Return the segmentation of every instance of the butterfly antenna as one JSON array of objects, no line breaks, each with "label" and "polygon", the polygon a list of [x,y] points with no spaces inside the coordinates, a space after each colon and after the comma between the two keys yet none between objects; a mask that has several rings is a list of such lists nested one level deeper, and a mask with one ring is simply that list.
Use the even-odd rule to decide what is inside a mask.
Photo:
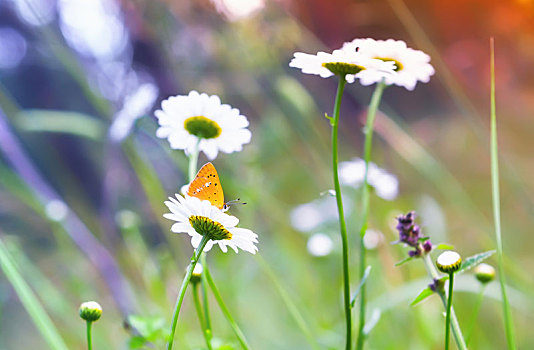
[{"label": "butterfly antenna", "polygon": [[240,202],[240,198],[236,198],[238,199],[231,200],[225,203],[225,205],[230,206],[228,205],[243,204],[248,204],[245,202]]}]

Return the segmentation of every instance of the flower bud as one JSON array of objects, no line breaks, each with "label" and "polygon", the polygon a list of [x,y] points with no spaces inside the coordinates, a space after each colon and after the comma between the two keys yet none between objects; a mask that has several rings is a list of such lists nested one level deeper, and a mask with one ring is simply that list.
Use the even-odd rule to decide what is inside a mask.
[{"label": "flower bud", "polygon": [[482,263],[477,266],[476,266],[474,270],[476,279],[483,284],[484,284],[491,282],[495,277],[495,273],[496,275],[495,269],[490,265],[483,263]]},{"label": "flower bud", "polygon": [[462,261],[461,257],[457,252],[453,251],[446,251],[439,255],[436,261],[436,265],[441,272],[449,274],[458,271],[461,266]]},{"label": "flower bud", "polygon": [[79,309],[79,313],[81,318],[89,322],[93,322],[98,320],[101,317],[102,313],[102,308],[99,303],[98,303],[94,301],[88,301],[90,302],[86,302],[82,303]]},{"label": "flower bud", "polygon": [[430,253],[432,251],[433,247],[432,243],[431,242],[429,238],[428,240],[426,240],[423,244],[423,248],[425,252],[426,253]]},{"label": "flower bud", "polygon": [[199,282],[200,282],[203,269],[202,265],[199,263],[197,263],[194,268],[190,279],[191,283],[195,284]]}]

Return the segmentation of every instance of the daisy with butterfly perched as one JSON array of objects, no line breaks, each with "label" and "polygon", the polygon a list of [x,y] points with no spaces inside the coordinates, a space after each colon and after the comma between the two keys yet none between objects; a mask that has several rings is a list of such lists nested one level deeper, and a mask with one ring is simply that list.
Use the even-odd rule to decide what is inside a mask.
[{"label": "daisy with butterfly perched", "polygon": [[[164,203],[170,211],[163,217],[175,221],[170,230],[176,233],[187,233],[191,238],[191,243],[195,250],[183,281],[176,304],[167,349],[172,349],[177,320],[183,299],[194,269],[200,259],[202,258],[203,274],[210,284],[218,302],[235,332],[242,346],[248,350],[248,345],[242,333],[233,320],[222,300],[209,274],[204,253],[210,250],[214,245],[218,245],[221,250],[226,253],[229,247],[237,253],[239,249],[255,254],[257,250],[258,236],[251,230],[238,227],[239,219],[226,213],[229,202],[225,202],[223,190],[216,170],[212,163],[207,163],[195,174],[199,152],[201,151],[211,160],[215,159],[220,151],[227,153],[241,151],[243,144],[250,143],[251,133],[247,128],[249,122],[238,110],[226,104],[221,104],[219,97],[191,91],[188,95],[173,96],[162,102],[162,109],[155,112],[160,126],[157,131],[157,137],[167,138],[172,149],[183,149],[189,159],[189,174],[190,182],[184,195],[176,194]],[[211,330],[201,321],[205,335],[207,347],[211,349]],[[207,302],[204,307],[207,316]],[[203,292],[206,297],[205,288]]]}]

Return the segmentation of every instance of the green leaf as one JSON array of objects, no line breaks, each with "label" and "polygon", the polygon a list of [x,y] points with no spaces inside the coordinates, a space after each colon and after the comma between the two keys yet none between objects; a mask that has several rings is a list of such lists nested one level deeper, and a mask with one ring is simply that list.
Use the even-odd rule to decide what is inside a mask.
[{"label": "green leaf", "polygon": [[410,305],[413,306],[414,306],[428,297],[434,293],[434,291],[428,287],[424,289],[423,289],[417,297],[412,301]]},{"label": "green leaf", "polygon": [[138,349],[144,346],[147,342],[147,341],[144,337],[140,336],[134,336],[129,340],[128,347],[129,345],[129,349]]},{"label": "green leaf", "polygon": [[484,252],[468,257],[462,263],[462,265],[458,272],[458,273],[463,272],[472,268],[476,266],[491,256],[497,251],[495,250],[492,250]]},{"label": "green leaf", "polygon": [[413,257],[408,257],[404,259],[394,264],[396,265],[393,266],[397,266],[395,267],[402,265],[407,262],[413,259]]},{"label": "green leaf", "polygon": [[165,320],[161,317],[132,315],[128,317],[128,321],[133,328],[137,330],[142,338],[146,341],[154,342],[161,341],[166,341],[169,335],[169,331],[166,326]]},{"label": "green leaf", "polygon": [[70,134],[96,140],[102,140],[106,132],[106,126],[102,121],[94,117],[81,113],[68,111],[50,110],[44,110],[34,109],[21,111],[14,120],[15,125],[22,130],[28,132],[49,132]]},{"label": "green leaf", "polygon": [[436,249],[445,250],[453,250],[454,248],[454,246],[450,244],[445,243],[441,243],[436,246]]},{"label": "green leaf", "polygon": [[363,286],[366,282],[371,270],[371,266],[367,266],[364,272],[364,274],[359,284],[359,285],[354,294],[351,301],[351,308],[353,308],[357,299],[358,295],[359,295],[361,290]]}]

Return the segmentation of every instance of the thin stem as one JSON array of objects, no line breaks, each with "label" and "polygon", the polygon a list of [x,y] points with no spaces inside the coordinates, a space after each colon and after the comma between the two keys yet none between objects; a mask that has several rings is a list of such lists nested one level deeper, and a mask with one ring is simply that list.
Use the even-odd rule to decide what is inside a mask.
[{"label": "thin stem", "polygon": [[[203,272],[201,276],[201,286],[203,298],[204,322],[205,332],[209,332],[211,335],[211,322],[210,318],[208,296],[206,282],[205,277],[205,273]],[[189,156],[189,165],[188,172],[189,182],[192,182],[194,180],[197,170],[197,165],[199,153],[199,145],[202,139],[200,137],[196,143],[195,147],[192,152]],[[200,257],[204,272],[208,267],[206,258],[206,254],[201,254]]]},{"label": "thin stem", "polygon": [[201,254],[201,263],[203,267],[203,272],[201,276],[201,285],[203,301],[204,309],[204,317],[206,330],[207,330],[211,333],[211,320],[209,311],[208,288],[206,278],[206,272],[209,268],[207,263],[206,254]]},{"label": "thin stem", "polygon": [[[450,322],[452,330],[458,349],[463,350],[468,350],[456,316],[454,309],[451,304],[450,313]],[[433,263],[430,258],[430,254],[425,253],[423,256],[423,261],[430,277],[434,280],[441,278],[437,271]],[[442,301],[443,306],[447,309],[447,299],[444,292],[443,288],[436,291]]]},{"label": "thin stem", "polygon": [[198,247],[191,258],[191,262],[189,266],[181,286],[178,298],[175,307],[171,329],[171,333],[169,341],[167,345],[167,350],[172,349],[176,327],[180,310],[185,294],[188,285],[193,271],[205,246],[209,240],[209,238],[206,234],[202,239]]},{"label": "thin stem", "polygon": [[188,157],[189,157],[189,163],[188,172],[189,182],[193,181],[195,177],[197,170],[197,166],[199,151],[199,145],[201,141],[200,137],[197,142],[193,151]]},{"label": "thin stem", "polygon": [[484,295],[486,284],[483,284],[482,286],[475,305],[469,325],[466,338],[466,344],[468,345],[470,341],[473,334],[473,332],[478,316],[479,312],[484,296]]},{"label": "thin stem", "polygon": [[91,335],[92,327],[92,323],[94,322],[88,321],[86,323],[87,342],[87,346],[88,350],[92,350],[92,333]]},{"label": "thin stem", "polygon": [[497,137],[496,114],[495,91],[495,70],[494,47],[494,41],[492,37],[490,40],[490,60],[491,90],[490,94],[491,114],[491,174],[492,190],[493,212],[496,236],[499,279],[502,296],[502,301],[505,327],[508,349],[512,350],[516,350],[513,327],[513,322],[508,297],[507,297],[505,276],[503,256],[500,211],[499,176],[498,155],[498,146]]},{"label": "thin stem", "polygon": [[[381,82],[377,84],[372,96],[367,114],[366,124],[364,128],[365,141],[364,142],[364,155],[365,169],[362,190],[362,220],[360,232],[360,263],[359,265],[360,279],[364,277],[366,266],[366,250],[363,238],[367,229],[368,224],[369,202],[369,189],[368,180],[369,164],[371,156],[372,142],[375,116],[380,103],[383,92],[386,86],[385,82]],[[360,294],[359,325],[358,329],[357,348],[359,350],[363,349],[366,336],[364,333],[366,308],[366,288],[365,283],[361,285]]]},{"label": "thin stem", "polygon": [[193,284],[193,289],[194,303],[198,318],[202,329],[206,344],[209,350],[212,350],[211,340],[210,342],[211,335],[207,328],[206,328],[203,315],[203,312],[200,300],[198,289],[198,282]]},{"label": "thin stem", "polygon": [[331,118],[332,130],[332,162],[334,182],[337,205],[340,225],[340,230],[342,242],[343,266],[344,296],[344,306],[346,321],[346,350],[350,350],[351,346],[352,326],[350,300],[350,286],[349,269],[348,244],[341,192],[338,174],[338,130],[340,106],[345,83],[345,77],[339,77],[339,82],[335,100],[333,117]]},{"label": "thin stem", "polygon": [[449,274],[449,289],[447,307],[446,317],[445,328],[446,326],[445,333],[445,350],[449,350],[450,329],[450,319],[452,303],[453,288],[454,274],[453,272]]},{"label": "thin stem", "polygon": [[213,280],[209,270],[204,269],[203,273],[205,273],[207,281],[214,295],[216,300],[218,303],[220,308],[238,339],[243,349],[247,350],[251,348],[250,347],[243,333],[231,315],[231,314],[224,302]]}]

